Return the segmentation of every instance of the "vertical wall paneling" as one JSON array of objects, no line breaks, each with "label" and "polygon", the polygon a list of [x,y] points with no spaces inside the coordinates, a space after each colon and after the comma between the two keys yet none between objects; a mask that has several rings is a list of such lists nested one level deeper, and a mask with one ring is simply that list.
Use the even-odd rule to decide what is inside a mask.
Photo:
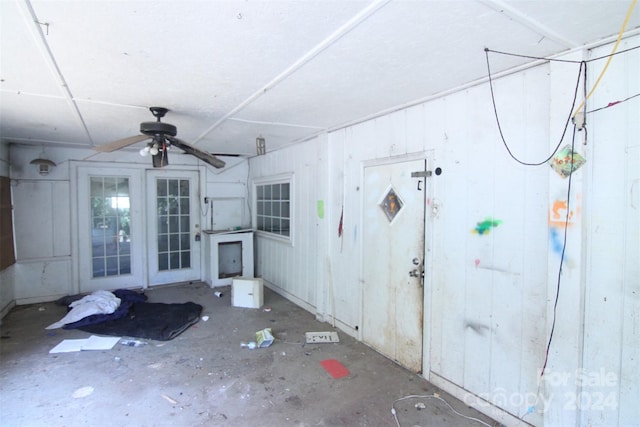
[{"label": "vertical wall paneling", "polygon": [[[583,362],[579,392],[582,400],[582,417],[580,421],[585,425],[635,425],[640,419],[638,380],[640,376],[640,266],[640,200],[639,191],[640,179],[639,104],[636,98],[586,115],[589,131],[588,147],[590,179],[588,183],[590,199],[586,210],[588,241],[586,253],[585,316],[585,328]],[[600,108],[640,93],[640,52],[636,49],[615,56],[587,105],[587,111]],[[605,60],[590,63],[590,87],[604,67]],[[618,51],[623,51],[639,45],[640,36],[621,42]],[[592,51],[590,57],[597,58],[607,55],[612,51],[610,45]]]},{"label": "vertical wall paneling", "polygon": [[[536,411],[544,411],[545,423],[555,422],[564,425],[575,424],[578,411],[570,400],[576,395],[575,372],[580,366],[583,307],[583,291],[581,265],[582,231],[582,217],[578,203],[582,197],[582,183],[585,171],[581,168],[571,175],[571,194],[568,200],[569,179],[549,168],[548,200],[549,212],[548,237],[549,235],[547,286],[547,305],[545,341],[549,340],[555,316],[555,325],[546,368],[540,388],[541,400],[537,402]],[[548,144],[550,151],[555,148],[567,119],[574,108],[571,104],[579,75],[579,65],[551,62],[550,67],[550,93],[549,118],[550,140]],[[571,146],[574,128],[570,125],[560,147]],[[576,133],[574,150],[584,156],[584,150]],[[577,53],[563,59],[580,61],[583,54]],[[541,369],[545,360],[542,353],[537,369]],[[558,278],[563,249],[562,274]],[[557,296],[558,300],[557,309],[554,317],[554,305]],[[576,107],[582,98],[579,90]],[[566,228],[566,246],[563,244]],[[569,221],[565,228],[568,213]]]},{"label": "vertical wall paneling", "polygon": [[[381,260],[362,259],[362,199],[363,165],[394,157],[428,152],[433,159],[430,170],[440,166],[442,174],[430,177],[427,204],[427,271],[425,279],[426,377],[450,393],[507,424],[557,425],[633,423],[637,419],[638,337],[638,193],[638,106],[632,102],[619,105],[624,117],[588,121],[594,145],[582,146],[579,133],[575,150],[587,159],[587,165],[573,173],[569,223],[554,335],[544,381],[539,383],[551,326],[564,235],[568,182],[543,162],[559,141],[569,113],[578,74],[578,64],[550,62],[495,80],[496,101],[505,138],[514,155],[526,163],[543,163],[538,166],[522,166],[508,155],[495,123],[488,84],[483,84],[330,133],[327,138],[326,188],[315,194],[310,177],[321,169],[306,166],[318,145],[315,140],[282,151],[277,158],[269,155],[251,159],[252,179],[290,171],[296,174],[296,203],[314,206],[319,199],[325,200],[326,230],[315,235],[327,241],[304,247],[317,225],[302,218],[306,215],[317,220],[317,213],[301,206],[296,207],[296,239],[293,247],[263,237],[259,242],[261,272],[280,290],[302,305],[313,303],[307,295],[316,295],[317,317],[329,321],[335,313],[336,325],[356,336],[362,315],[362,268]],[[580,407],[580,392],[585,386],[577,377],[582,371],[597,372],[601,367],[616,374],[617,381],[611,388],[620,407],[605,414]],[[599,105],[639,93],[637,52],[624,68],[601,86]],[[309,294],[295,282],[305,258],[324,258],[315,265],[328,279]],[[337,239],[337,226],[344,207],[343,238]],[[572,125],[559,146],[571,145]],[[273,268],[273,262],[281,256],[291,264]],[[565,58],[582,60],[582,52]],[[292,268],[289,277],[277,269]],[[637,36],[628,46],[638,45]]]},{"label": "vertical wall paneling", "polygon": [[14,224],[16,232],[16,256],[19,261],[42,258],[49,258],[54,256],[53,233],[53,217],[49,216],[42,218],[39,212],[53,212],[53,181],[17,181],[14,187],[14,210],[21,214],[15,215]]},{"label": "vertical wall paneling", "polygon": [[52,183],[52,189],[51,198],[53,221],[52,235],[53,251],[53,255],[57,257],[62,256],[71,256],[71,226],[69,210],[70,204],[70,189],[69,182],[56,182]]},{"label": "vertical wall paneling", "polygon": [[324,277],[321,271],[323,264],[317,259],[324,256],[319,251],[324,243],[317,240],[324,235],[317,232],[317,227],[327,219],[318,219],[318,201],[326,201],[326,186],[322,184],[324,167],[319,166],[325,157],[324,153],[326,136],[321,136],[313,140],[283,150],[250,159],[251,180],[266,178],[283,174],[292,174],[293,178],[291,199],[294,218],[292,233],[293,238],[290,244],[257,233],[256,238],[257,255],[256,274],[262,277],[279,292],[308,309],[315,310],[318,294],[317,290],[318,282]]},{"label": "vertical wall paneling", "polygon": [[433,287],[433,317],[439,320],[434,324],[433,335],[439,343],[433,347],[434,356],[438,358],[433,367],[435,373],[457,384],[464,385],[464,334],[460,332],[464,324],[464,289],[466,280],[465,259],[465,251],[460,248],[468,239],[473,228],[467,217],[467,213],[472,207],[469,202],[466,170],[469,166],[470,150],[464,150],[466,133],[462,131],[463,126],[459,126],[460,111],[465,111],[464,96],[457,95],[441,100],[434,101],[445,112],[440,124],[429,120],[429,124],[440,128],[445,141],[443,149],[446,160],[442,165],[444,172],[438,191],[433,195],[440,203],[438,218],[433,228],[440,231],[434,244],[438,249],[433,261],[434,278]]}]

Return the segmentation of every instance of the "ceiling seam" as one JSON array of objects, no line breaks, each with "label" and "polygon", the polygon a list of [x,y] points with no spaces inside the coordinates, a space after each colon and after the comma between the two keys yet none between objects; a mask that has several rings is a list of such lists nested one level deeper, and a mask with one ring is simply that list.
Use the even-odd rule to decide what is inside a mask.
[{"label": "ceiling seam", "polygon": [[324,130],[327,128],[320,126],[304,125],[288,123],[280,122],[259,121],[237,118],[227,118],[231,121],[236,121],[244,123],[257,124],[266,125],[270,125],[286,127],[302,128],[307,129],[313,129]]},{"label": "ceiling seam", "polygon": [[520,11],[500,0],[477,0],[486,6],[499,12],[539,34],[548,39],[564,46],[565,47],[570,49],[578,47],[580,44],[561,35],[536,20],[530,18]]},{"label": "ceiling seam", "polygon": [[202,133],[192,144],[196,144],[233,115],[245,108],[254,101],[270,90],[277,86],[278,84],[297,71],[303,66],[329,47],[339,40],[377,11],[392,0],[376,0],[362,10],[330,35],[315,46],[286,69],[265,85],[219,119]]},{"label": "ceiling seam", "polygon": [[92,147],[94,143],[87,126],[81,114],[72,94],[52,52],[46,40],[45,35],[42,30],[40,22],[31,4],[30,0],[25,0],[19,3],[25,7],[19,7],[22,13],[30,32],[34,38],[45,61],[47,63],[55,77],[57,78],[63,89],[64,96],[84,131]]},{"label": "ceiling seam", "polygon": [[[330,133],[356,125],[389,114],[402,110],[459,92],[488,82],[489,78],[488,75],[463,84],[429,95],[373,113],[367,115],[350,121],[327,128],[325,132]],[[500,72],[492,73],[492,78],[495,79],[511,75],[515,73],[536,67],[557,58],[576,52],[591,50],[611,43],[616,40],[617,35],[614,35],[570,49],[564,52],[560,52],[549,56],[544,59],[540,59],[504,70]],[[623,39],[640,35],[640,28],[636,28],[625,32],[622,38]],[[321,132],[304,138],[304,140],[312,139],[318,136]]]}]

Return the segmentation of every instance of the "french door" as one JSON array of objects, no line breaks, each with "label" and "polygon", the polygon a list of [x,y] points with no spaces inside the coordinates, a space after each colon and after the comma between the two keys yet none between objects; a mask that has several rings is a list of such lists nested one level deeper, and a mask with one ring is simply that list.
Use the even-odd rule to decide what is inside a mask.
[{"label": "french door", "polygon": [[124,288],[136,288],[201,279],[200,263],[199,218],[199,173],[194,171],[152,170],[79,166],[77,170],[77,213],[78,271],[79,291],[83,293]]},{"label": "french door", "polygon": [[77,173],[78,193],[77,205],[78,267],[79,291],[85,293],[100,290],[109,290],[144,286],[146,274],[143,260],[145,233],[143,223],[143,217],[145,198],[142,188],[143,171],[123,169],[91,167],[78,167]]},{"label": "french door", "polygon": [[148,240],[147,255],[150,285],[166,284],[201,279],[200,260],[201,252],[199,214],[199,175],[197,171],[178,171],[162,169],[164,170],[147,170],[146,175],[146,188],[148,212],[146,219]]}]

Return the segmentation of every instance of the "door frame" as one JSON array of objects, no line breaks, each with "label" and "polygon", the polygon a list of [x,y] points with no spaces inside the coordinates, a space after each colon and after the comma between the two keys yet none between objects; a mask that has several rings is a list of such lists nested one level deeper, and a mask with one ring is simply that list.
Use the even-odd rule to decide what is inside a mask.
[{"label": "door frame", "polygon": [[[431,346],[432,289],[433,231],[434,227],[433,221],[437,214],[437,203],[433,197],[435,187],[433,175],[425,179],[424,186],[426,204],[424,214],[424,234],[423,238],[424,246],[424,260],[423,264],[425,271],[423,282],[423,291],[422,358],[422,376],[428,379],[430,374]],[[365,221],[365,169],[369,167],[381,166],[423,159],[426,163],[426,170],[431,171],[435,162],[434,149],[426,151],[418,152],[395,156],[365,160],[361,161],[360,174],[360,207],[360,219],[361,229],[364,229]],[[359,264],[360,278],[364,277],[365,270],[364,247],[364,233],[359,233],[359,251],[360,257]],[[359,324],[364,325],[364,295],[365,289],[363,280],[359,281]],[[361,327],[357,333],[358,340],[363,342],[363,332]]]},{"label": "door frame", "polygon": [[[81,291],[80,239],[84,232],[80,233],[79,224],[80,206],[81,198],[79,181],[82,177],[82,169],[87,168],[113,171],[113,175],[126,175],[123,170],[140,175],[141,189],[140,197],[144,197],[144,202],[141,206],[141,219],[145,218],[149,209],[146,196],[147,180],[147,170],[151,170],[148,165],[129,163],[96,162],[83,160],[69,160],[70,202],[71,240],[71,277],[72,281],[71,292],[78,295]],[[200,194],[206,194],[206,169],[202,166],[189,167],[184,165],[174,167],[170,166],[164,168],[176,172],[198,172],[197,186],[198,202],[197,207],[199,220],[197,224],[202,225],[203,216],[201,211]],[[142,268],[142,277],[139,283],[132,283],[129,287],[146,289],[150,286],[149,279],[149,269],[147,245],[149,236],[147,226],[141,225],[141,238],[144,243],[144,249],[140,249],[140,253],[135,255],[141,258]],[[205,254],[201,239],[200,243],[201,247],[199,260],[200,268],[198,272],[199,280],[202,280],[202,270]]]}]

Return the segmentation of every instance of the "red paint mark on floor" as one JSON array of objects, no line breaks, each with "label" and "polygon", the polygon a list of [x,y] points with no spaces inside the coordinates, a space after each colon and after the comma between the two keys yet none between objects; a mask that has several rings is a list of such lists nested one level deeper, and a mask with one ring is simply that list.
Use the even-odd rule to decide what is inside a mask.
[{"label": "red paint mark on floor", "polygon": [[343,365],[336,359],[327,359],[320,362],[324,368],[334,379],[338,379],[349,375],[350,373],[347,368]]}]

